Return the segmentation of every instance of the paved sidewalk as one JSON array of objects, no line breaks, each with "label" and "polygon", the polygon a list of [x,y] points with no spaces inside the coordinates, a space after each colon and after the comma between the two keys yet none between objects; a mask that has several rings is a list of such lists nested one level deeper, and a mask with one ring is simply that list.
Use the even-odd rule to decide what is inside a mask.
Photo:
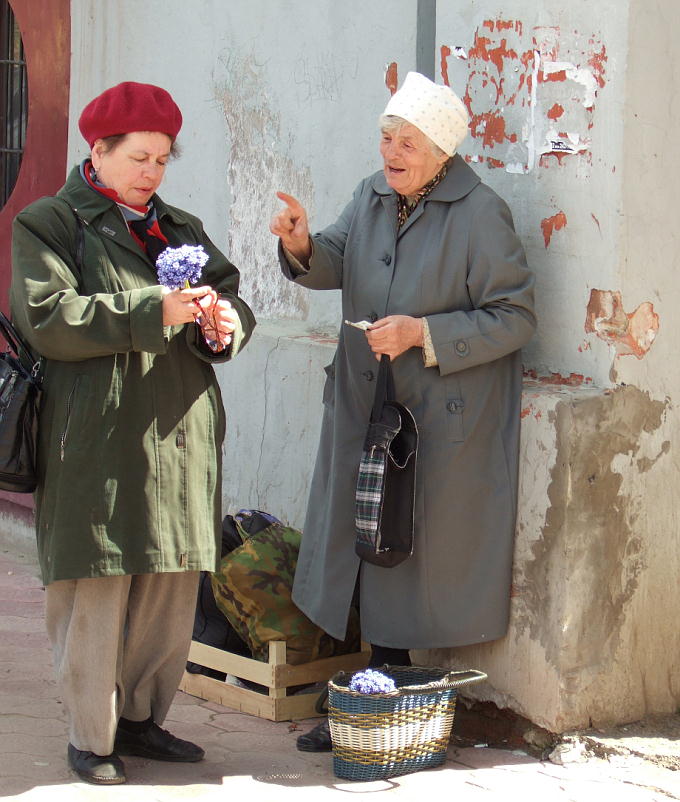
[{"label": "paved sidewalk", "polygon": [[332,756],[296,752],[295,737],[314,723],[271,723],[178,693],[165,726],[179,736],[196,741],[207,750],[206,761],[191,765],[162,763],[126,757],[128,784],[111,788],[97,787],[78,782],[65,765],[66,727],[64,714],[56,693],[43,619],[43,592],[31,560],[7,550],[0,557],[0,800],[15,799],[30,802],[129,802],[133,800],[266,801],[342,800],[351,795],[388,802],[424,802],[428,799],[467,801],[521,798],[525,802],[609,802],[666,802],[680,799],[680,771],[665,770],[638,758],[593,759],[564,766],[538,761],[522,753],[483,748],[450,748],[445,766],[384,782],[354,783],[339,780],[332,773]]}]

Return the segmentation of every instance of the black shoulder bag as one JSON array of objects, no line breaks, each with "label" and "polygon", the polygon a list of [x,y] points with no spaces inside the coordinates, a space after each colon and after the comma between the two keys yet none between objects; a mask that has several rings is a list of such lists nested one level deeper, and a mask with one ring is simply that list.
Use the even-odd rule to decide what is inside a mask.
[{"label": "black shoulder bag", "polygon": [[394,382],[389,356],[382,355],[376,385],[375,397],[360,463],[356,491],[356,532],[355,551],[366,562],[385,567],[397,566],[412,554],[413,548],[418,432],[415,420],[409,409],[395,400]]},{"label": "black shoulder bag", "polygon": [[0,489],[14,492],[25,493],[34,492],[37,483],[36,464],[38,417],[42,383],[41,360],[34,358],[29,347],[4,314],[0,313],[0,332],[6,341],[9,348],[0,354]]},{"label": "black shoulder bag", "polygon": [[[34,492],[37,484],[36,466],[38,419],[42,386],[42,357],[35,358],[30,348],[6,316],[0,312],[0,333],[6,341],[8,348],[0,354],[0,490],[22,493]],[[72,208],[77,223],[75,260],[78,269],[82,271],[84,240],[82,227],[84,223]]]}]

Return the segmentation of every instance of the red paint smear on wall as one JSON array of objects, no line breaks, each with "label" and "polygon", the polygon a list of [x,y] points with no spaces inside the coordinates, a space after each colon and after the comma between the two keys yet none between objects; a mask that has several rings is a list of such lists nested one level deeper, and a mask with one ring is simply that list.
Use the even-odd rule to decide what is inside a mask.
[{"label": "red paint smear on wall", "polygon": [[514,28],[515,31],[521,35],[523,31],[523,24],[521,21],[505,20],[485,20],[482,26],[487,28],[491,31],[498,30],[498,31],[505,30],[510,30]]},{"label": "red paint smear on wall", "polygon": [[517,142],[517,134],[506,135],[506,124],[505,120],[498,111],[492,111],[477,115],[472,115],[470,126],[472,136],[476,138],[482,138],[482,142],[483,146],[492,148],[496,144],[502,144],[504,141]]},{"label": "red paint smear on wall", "polygon": [[658,333],[660,322],[651,302],[643,302],[631,313],[625,312],[620,291],[611,291],[592,289],[588,305],[585,326],[586,333],[595,333],[598,337],[614,347],[617,355],[633,355],[640,360],[649,351]]},{"label": "red paint smear on wall", "polygon": [[507,40],[503,38],[497,47],[489,47],[493,42],[487,37],[481,36],[476,31],[474,44],[468,54],[470,59],[476,58],[493,63],[496,67],[500,75],[503,70],[503,63],[505,59],[518,59],[517,52],[507,47]]},{"label": "red paint smear on wall", "polygon": [[556,120],[564,114],[564,109],[559,103],[555,103],[549,111],[547,112],[547,116],[549,119]]},{"label": "red paint smear on wall", "polygon": [[567,223],[567,219],[564,212],[561,211],[551,217],[543,219],[541,222],[541,228],[543,232],[544,240],[546,249],[549,247],[552,235],[554,231],[563,229]]},{"label": "red paint smear on wall", "polygon": [[[603,44],[599,52],[593,54],[588,61],[589,66],[591,66],[595,77],[598,82],[598,84],[602,89],[605,85],[604,75],[605,73],[605,68],[604,64],[608,59],[606,51],[606,47]],[[590,44],[594,44],[594,40],[591,40]]]},{"label": "red paint smear on wall", "polygon": [[394,95],[398,86],[398,67],[396,62],[391,62],[388,67],[385,74],[385,83],[390,92],[391,95]]},{"label": "red paint smear on wall", "polygon": [[448,64],[447,60],[451,54],[451,50],[448,46],[444,45],[441,48],[441,59],[440,63],[441,73],[443,81],[446,86],[450,86],[448,71]]},{"label": "red paint smear on wall", "polygon": [[592,377],[586,377],[582,374],[570,373],[569,376],[564,376],[558,372],[554,372],[547,375],[538,376],[536,369],[528,369],[523,372],[525,378],[533,380],[542,385],[549,385],[570,386],[575,387],[592,383]]},{"label": "red paint smear on wall", "polygon": [[504,168],[506,163],[495,158],[489,157],[487,159],[487,163],[490,168]]},{"label": "red paint smear on wall", "polygon": [[573,154],[562,152],[556,152],[554,151],[549,153],[545,153],[540,156],[539,162],[539,166],[546,168],[550,167],[550,159],[553,157],[557,159],[559,165],[563,167],[564,160]]},{"label": "red paint smear on wall", "polygon": [[541,70],[538,75],[539,82],[565,82],[567,79],[566,70],[561,70],[546,74]]}]

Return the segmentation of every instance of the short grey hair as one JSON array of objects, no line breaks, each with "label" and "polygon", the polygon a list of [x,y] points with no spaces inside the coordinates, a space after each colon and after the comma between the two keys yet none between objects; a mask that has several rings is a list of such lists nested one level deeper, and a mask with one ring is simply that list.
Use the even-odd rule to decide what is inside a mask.
[{"label": "short grey hair", "polygon": [[[403,125],[408,124],[414,125],[407,120],[399,116],[382,114],[379,118],[379,125],[381,132],[391,134],[397,133]],[[443,157],[450,158],[446,153],[425,134],[421,130],[426,140],[435,157],[439,158]]]}]

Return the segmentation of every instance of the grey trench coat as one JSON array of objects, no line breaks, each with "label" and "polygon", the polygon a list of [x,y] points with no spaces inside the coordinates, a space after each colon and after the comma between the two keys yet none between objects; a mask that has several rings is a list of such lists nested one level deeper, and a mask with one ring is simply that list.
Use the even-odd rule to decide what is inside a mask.
[{"label": "grey trench coat", "polygon": [[396,196],[381,172],[362,180],[337,222],[314,236],[309,272],[296,276],[282,255],[282,268],[287,277],[311,289],[342,289],[342,319],[373,320],[395,313],[427,318],[439,366],[425,368],[422,349],[411,348],[392,363],[398,399],[412,410],[419,427],[415,543],[413,555],[394,569],[362,564],[354,551],[354,495],[358,465],[374,392],[378,364],[362,331],[342,325],[335,357],[326,370],[322,426],[293,591],[294,601],[312,620],[336,638],[343,638],[358,574],[362,638],[370,643],[397,648],[435,648],[489,641],[503,636],[507,628],[516,508],[522,371],[520,349],[534,333],[533,281],[507,205],[456,155],[443,181],[420,203],[398,233]]}]

